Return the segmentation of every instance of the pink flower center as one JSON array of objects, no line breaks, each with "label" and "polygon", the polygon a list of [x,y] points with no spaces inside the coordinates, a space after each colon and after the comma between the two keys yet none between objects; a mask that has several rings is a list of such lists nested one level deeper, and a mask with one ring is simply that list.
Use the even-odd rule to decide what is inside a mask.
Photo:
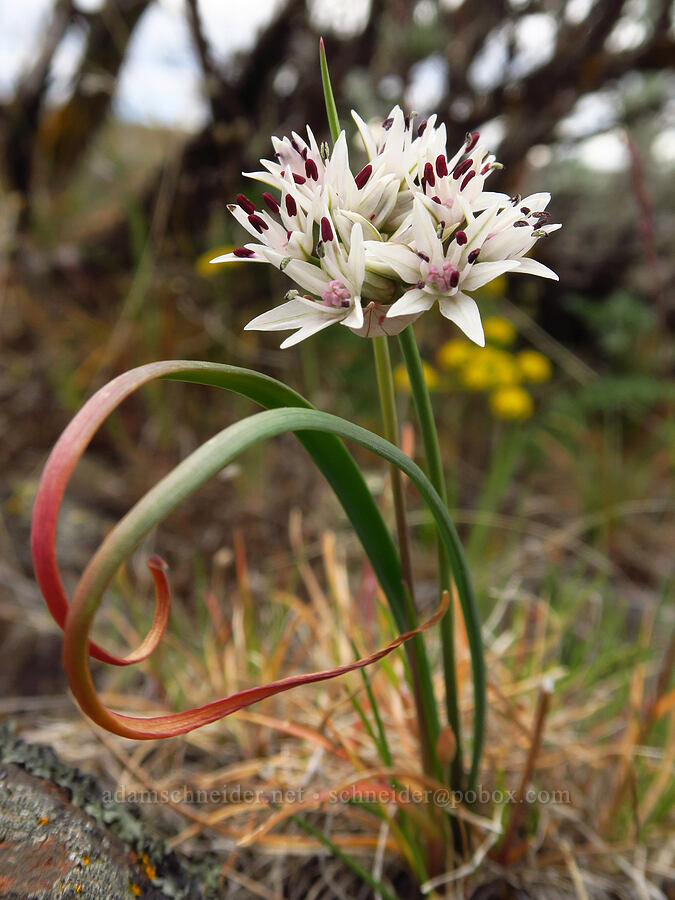
[{"label": "pink flower center", "polygon": [[343,283],[337,280],[332,280],[329,284],[327,289],[321,294],[322,299],[325,305],[329,307],[339,307],[348,306],[348,302],[350,298],[350,293]]},{"label": "pink flower center", "polygon": [[456,288],[459,282],[459,272],[458,268],[447,260],[444,260],[441,272],[436,265],[430,265],[428,273],[426,277],[426,283],[430,285],[434,285],[439,292],[445,293]]}]

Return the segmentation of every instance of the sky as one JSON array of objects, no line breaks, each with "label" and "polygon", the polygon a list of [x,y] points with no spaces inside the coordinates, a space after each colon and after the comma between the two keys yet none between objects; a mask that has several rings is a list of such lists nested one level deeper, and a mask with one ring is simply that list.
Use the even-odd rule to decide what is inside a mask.
[{"label": "sky", "polygon": [[[149,125],[166,125],[190,131],[197,129],[207,120],[208,110],[201,93],[201,75],[186,25],[182,0],[155,0],[141,19],[132,38],[114,100],[114,110],[123,119]],[[48,18],[53,0],[0,0],[0,96],[10,96],[16,80],[30,63]],[[599,94],[584,98],[563,125],[563,137],[577,138],[603,127],[604,133],[578,144],[577,152],[584,162],[594,168],[621,169],[628,163],[624,143],[614,126],[616,111],[611,96]],[[254,42],[256,31],[272,16],[280,0],[247,0],[243,4],[224,0],[199,0],[205,29],[216,58],[221,61]],[[555,23],[548,14],[525,15],[515,39],[518,50],[510,73],[517,77],[544,61],[552,54]],[[430,111],[439,97],[448,71],[442,57],[432,57],[417,66],[405,102],[412,108]],[[317,27],[336,27],[346,32],[359,30],[368,14],[369,0],[313,0],[312,14]],[[63,41],[54,60],[51,99],[56,101],[67,96],[69,82],[83,49],[85,36],[81,30],[71,30]],[[495,32],[469,74],[476,85],[489,90],[503,74],[505,36]],[[612,37],[619,49],[641,39],[629,26],[621,26]],[[423,23],[435,14],[432,0],[420,0],[415,7],[414,17]],[[583,19],[588,10],[590,0],[572,0],[569,17]],[[488,124],[486,136],[497,150],[502,130],[498,120]],[[101,6],[101,0],[76,0],[79,7],[90,12]],[[400,87],[385,79],[381,87],[383,101]],[[661,139],[661,151],[672,158],[672,141]],[[449,5],[457,5],[462,0],[441,0]]]}]

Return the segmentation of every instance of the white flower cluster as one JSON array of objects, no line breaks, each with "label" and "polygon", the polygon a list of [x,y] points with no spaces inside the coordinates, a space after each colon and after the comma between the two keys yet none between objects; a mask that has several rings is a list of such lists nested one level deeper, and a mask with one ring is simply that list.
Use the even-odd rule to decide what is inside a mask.
[{"label": "white flower cluster", "polygon": [[446,125],[436,126],[436,115],[422,121],[410,121],[397,106],[383,124],[378,138],[358,115],[352,112],[369,161],[355,176],[350,169],[346,136],[342,131],[331,152],[327,144],[319,146],[308,126],[307,141],[294,132],[291,138],[272,138],[277,161],[261,160],[265,171],[245,174],[279,192],[278,198],[266,190],[261,196],[267,209],[260,209],[242,193],[229,208],[240,224],[257,240],[211,261],[241,260],[270,263],[281,270],[303,290],[290,290],[283,304],[254,318],[245,328],[264,331],[294,330],[280,347],[288,347],[337,322],[366,337],[397,334],[437,301],[442,315],[456,323],[471,340],[483,346],[484,337],[478,306],[469,294],[505,272],[511,271],[558,279],[554,271],[525,256],[539,238],[562,226],[548,223],[549,194],[537,193],[523,199],[483,190],[486,177],[500,164],[478,143],[479,133],[468,134],[465,143],[451,159],[446,154]]}]

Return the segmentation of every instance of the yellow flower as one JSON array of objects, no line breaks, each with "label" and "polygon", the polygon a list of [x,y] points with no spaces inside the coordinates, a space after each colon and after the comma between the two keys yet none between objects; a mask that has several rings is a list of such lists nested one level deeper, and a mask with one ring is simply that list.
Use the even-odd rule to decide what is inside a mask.
[{"label": "yellow flower", "polygon": [[475,352],[483,352],[479,349],[477,350],[476,345],[462,338],[454,338],[444,343],[439,349],[436,357],[439,367],[445,370],[450,370],[454,368],[459,368],[473,356]]},{"label": "yellow flower", "polygon": [[498,348],[488,346],[476,352],[462,367],[460,377],[463,385],[470,390],[478,391],[517,384],[521,379],[521,375],[513,355],[508,352]]},{"label": "yellow flower", "polygon": [[552,374],[552,366],[550,360],[540,352],[533,350],[522,350],[516,357],[518,366],[525,381],[535,383],[542,383],[549,380]]},{"label": "yellow flower", "polygon": [[513,421],[523,421],[532,415],[534,408],[532,397],[526,390],[518,386],[500,387],[490,395],[490,407],[494,416],[498,418]]},{"label": "yellow flower", "polygon": [[[407,370],[404,364],[401,363],[395,367],[393,375],[396,388],[410,393],[410,385]],[[424,361],[422,364],[425,381],[429,390],[433,390],[437,388],[439,383],[439,376],[437,371],[431,366]]]},{"label": "yellow flower", "polygon": [[201,254],[195,262],[195,268],[198,274],[205,278],[211,278],[221,273],[220,267],[211,265],[211,261],[215,255],[219,255],[227,253],[233,250],[236,245],[222,245],[224,246],[213,247]]},{"label": "yellow flower", "polygon": [[510,346],[514,341],[517,334],[515,327],[510,321],[502,317],[496,316],[486,317],[483,323],[485,336],[487,341],[501,346]]}]

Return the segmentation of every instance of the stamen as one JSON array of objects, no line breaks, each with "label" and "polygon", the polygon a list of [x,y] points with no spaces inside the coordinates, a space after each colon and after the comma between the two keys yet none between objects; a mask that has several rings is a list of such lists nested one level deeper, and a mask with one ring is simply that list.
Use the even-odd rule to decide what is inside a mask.
[{"label": "stamen", "polygon": [[443,177],[447,176],[448,172],[447,163],[445,156],[441,153],[436,160],[436,171],[439,177]]},{"label": "stamen", "polygon": [[254,251],[251,250],[244,247],[234,248],[233,255],[239,258],[249,258],[255,255]]},{"label": "stamen", "polygon": [[469,170],[473,164],[473,161],[470,159],[466,159],[457,164],[457,165],[453,171],[453,179],[457,180]]},{"label": "stamen", "polygon": [[446,280],[450,288],[454,288],[458,286],[459,279],[460,275],[459,271],[457,267],[453,266],[449,276],[446,276]]},{"label": "stamen", "polygon": [[243,193],[238,193],[236,199],[238,204],[247,214],[251,214],[255,213],[256,209],[256,205],[247,197]]},{"label": "stamen", "polygon": [[460,230],[456,232],[455,238],[456,237],[457,245],[462,246],[466,244],[468,239],[466,234],[464,230]]},{"label": "stamen", "polygon": [[259,216],[255,214],[248,215],[248,220],[250,223],[258,233],[262,233],[264,230],[268,230],[269,227],[265,221]]},{"label": "stamen", "polygon": [[488,163],[489,164],[484,165],[480,171],[480,174],[483,175],[487,174],[493,167],[492,164]]},{"label": "stamen", "polygon": [[428,263],[430,259],[428,255],[421,251],[418,251],[417,254],[421,259]]},{"label": "stamen", "polygon": [[520,203],[521,199],[521,195],[519,194],[515,194],[514,196],[510,198],[510,200],[513,206],[517,206]]},{"label": "stamen", "polygon": [[531,211],[528,207],[524,206],[520,208],[520,212],[524,215],[530,215]]},{"label": "stamen", "polygon": [[316,164],[314,160],[308,157],[305,162],[305,169],[307,176],[313,180],[318,181],[318,169]]},{"label": "stamen", "polygon": [[442,204],[440,203],[442,202],[439,196],[435,195],[432,197],[432,201],[438,204]]},{"label": "stamen", "polygon": [[464,190],[468,184],[475,175],[475,171],[471,170],[464,178],[460,186],[460,190]]},{"label": "stamen", "polygon": [[475,146],[481,134],[477,131],[472,133],[467,133],[466,138],[466,143],[465,152],[470,152]]},{"label": "stamen", "polygon": [[434,188],[435,184],[435,177],[433,167],[430,162],[426,162],[424,169],[424,176],[428,185]]},{"label": "stamen", "polygon": [[267,206],[273,214],[278,214],[280,208],[278,202],[275,197],[268,192],[263,192],[262,197]]},{"label": "stamen", "polygon": [[425,119],[420,122],[420,123],[417,130],[417,138],[421,137],[425,130],[427,126],[427,120]]},{"label": "stamen", "polygon": [[356,187],[360,190],[364,187],[370,177],[372,173],[372,164],[368,163],[356,176],[355,179]]},{"label": "stamen", "polygon": [[383,130],[388,131],[389,131],[393,124],[393,117],[392,119],[391,117],[386,119],[382,122],[382,126]]},{"label": "stamen", "polygon": [[321,237],[323,242],[332,241],[334,238],[333,231],[329,219],[326,217],[322,217],[321,222]]},{"label": "stamen", "polygon": [[298,174],[294,173],[293,174],[293,178],[295,183],[299,185],[303,184],[306,182],[306,178]]},{"label": "stamen", "polygon": [[476,248],[468,254],[467,260],[469,264],[473,264],[479,256],[480,252],[480,248]]},{"label": "stamen", "polygon": [[297,205],[295,200],[292,195],[288,194],[285,197],[285,203],[288,214],[292,216],[297,216]]},{"label": "stamen", "polygon": [[529,224],[527,221],[523,220],[519,220],[514,223],[514,227],[529,227],[530,222]]}]

